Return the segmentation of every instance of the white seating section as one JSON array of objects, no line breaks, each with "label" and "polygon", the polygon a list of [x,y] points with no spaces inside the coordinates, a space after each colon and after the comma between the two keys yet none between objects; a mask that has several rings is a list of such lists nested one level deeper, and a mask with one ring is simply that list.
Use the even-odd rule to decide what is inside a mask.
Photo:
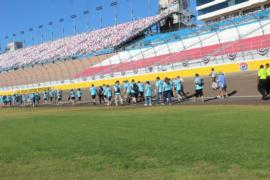
[{"label": "white seating section", "polygon": [[56,40],[25,48],[12,52],[5,53],[0,55],[0,69],[5,69],[24,66],[39,63],[45,63],[50,60],[57,58],[62,58],[77,55],[94,53],[97,51],[116,47],[130,38],[136,35],[151,25],[159,21],[163,17],[162,15],[158,15],[134,21],[113,26],[89,32],[82,33],[77,35]]}]

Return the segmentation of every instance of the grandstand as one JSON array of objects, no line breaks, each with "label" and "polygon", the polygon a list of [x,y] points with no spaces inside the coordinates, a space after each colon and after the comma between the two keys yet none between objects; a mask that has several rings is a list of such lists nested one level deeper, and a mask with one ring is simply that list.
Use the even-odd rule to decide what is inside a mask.
[{"label": "grandstand", "polygon": [[[245,70],[255,70],[253,63],[259,60],[267,60],[268,55],[270,32],[270,9],[266,8],[263,10],[259,10],[243,15],[205,25],[184,28],[176,31],[164,33],[158,33],[161,31],[152,32],[153,27],[157,28],[160,26],[160,22],[169,17],[173,12],[167,11],[155,16],[149,17],[126,23],[121,24],[52,41],[29,47],[12,52],[5,53],[0,55],[1,79],[0,84],[2,92],[15,92],[21,90],[49,87],[59,87],[64,86],[68,88],[70,84],[79,84],[75,87],[84,87],[89,86],[89,82],[96,81],[101,81],[116,78],[125,78],[134,76],[177,71],[179,74],[183,70],[195,68],[201,68],[226,64],[239,64],[246,62],[249,68]],[[235,72],[242,71],[241,68],[236,69],[226,68],[225,72]],[[184,72],[181,76],[188,76]],[[205,71],[204,74],[209,73]]]}]

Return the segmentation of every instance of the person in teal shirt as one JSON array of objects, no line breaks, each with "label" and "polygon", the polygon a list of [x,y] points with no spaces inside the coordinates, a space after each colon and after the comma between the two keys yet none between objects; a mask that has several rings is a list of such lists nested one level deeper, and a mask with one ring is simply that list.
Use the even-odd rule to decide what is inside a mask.
[{"label": "person in teal shirt", "polygon": [[137,84],[138,88],[138,94],[139,92],[138,96],[139,94],[138,98],[139,96],[139,101],[142,102],[144,101],[144,89],[143,85],[139,80]]},{"label": "person in teal shirt", "polygon": [[16,94],[12,95],[11,99],[12,101],[12,105],[15,106],[16,104]]},{"label": "person in teal shirt", "polygon": [[35,105],[35,101],[34,103],[35,97],[34,93],[30,93],[29,96],[29,101],[33,108]]},{"label": "person in teal shirt", "polygon": [[3,96],[0,96],[0,107],[3,108],[4,106],[4,101]]},{"label": "person in teal shirt", "polygon": [[195,81],[194,79],[195,87],[195,100],[196,102],[199,97],[200,97],[202,101],[203,102],[204,102],[204,98],[203,89],[204,83],[203,79],[198,75],[200,74],[195,74]]},{"label": "person in teal shirt", "polygon": [[94,85],[95,84],[92,84],[89,90],[91,97],[93,101],[94,106],[96,103],[97,89]]},{"label": "person in teal shirt", "polygon": [[131,101],[132,104],[136,104],[136,92],[134,88],[134,87],[138,85],[135,85],[135,80],[132,80],[129,84],[128,89],[130,93]]},{"label": "person in teal shirt", "polygon": [[105,93],[107,104],[107,106],[110,106],[111,105],[112,97],[112,90],[108,84],[105,88]]},{"label": "person in teal shirt", "polygon": [[157,77],[156,80],[156,89],[155,89],[157,97],[157,104],[160,104],[161,99],[162,100],[163,82],[160,78],[161,77]]},{"label": "person in teal shirt", "polygon": [[129,81],[127,80],[125,81],[123,81],[124,87],[124,92],[126,95],[130,95],[128,94],[130,93],[128,87],[129,89]]},{"label": "person in teal shirt", "polygon": [[62,91],[61,90],[57,90],[56,92],[57,100],[57,106],[61,106],[62,104]]},{"label": "person in teal shirt", "polygon": [[27,104],[27,97],[24,93],[22,96],[22,105],[24,108]]},{"label": "person in teal shirt", "polygon": [[36,107],[39,103],[40,97],[39,93],[34,93],[34,106]]},{"label": "person in teal shirt", "polygon": [[48,92],[49,95],[50,103],[53,104],[53,99],[54,95],[53,90],[49,90],[49,94]]},{"label": "person in teal shirt", "polygon": [[145,104],[143,105],[148,106],[152,106],[152,94],[153,96],[152,91],[152,87],[149,81],[147,81],[145,87]]},{"label": "person in teal shirt", "polygon": [[80,88],[79,88],[76,93],[77,95],[78,101],[81,102],[82,96],[82,92]]},{"label": "person in teal shirt", "polygon": [[179,102],[183,100],[182,93],[182,80],[181,82],[179,75],[174,81],[174,87],[177,95],[177,99]]},{"label": "person in teal shirt", "polygon": [[9,106],[11,106],[11,96],[6,96],[6,101]]},{"label": "person in teal shirt", "polygon": [[44,103],[47,104],[48,100],[48,98],[47,91],[44,91],[43,96]]},{"label": "person in teal shirt", "polygon": [[71,89],[69,97],[69,99],[73,106],[75,103],[75,91],[72,89]]},{"label": "person in teal shirt", "polygon": [[171,101],[173,88],[173,85],[170,79],[166,77],[163,84],[163,102],[164,104],[168,104],[171,105]]},{"label": "person in teal shirt", "polygon": [[123,102],[121,90],[121,86],[119,81],[116,81],[114,87],[113,85],[114,94],[115,102],[115,106],[118,106],[118,103],[119,101],[122,106],[123,104]]}]

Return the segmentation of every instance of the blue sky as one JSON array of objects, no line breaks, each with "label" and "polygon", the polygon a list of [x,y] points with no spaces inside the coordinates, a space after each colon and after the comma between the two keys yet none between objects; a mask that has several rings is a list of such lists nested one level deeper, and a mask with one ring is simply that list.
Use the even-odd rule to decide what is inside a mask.
[{"label": "blue sky", "polygon": [[[31,39],[32,35],[29,31],[29,27],[34,29],[35,44],[40,43],[41,39],[41,34],[38,28],[39,25],[43,25],[42,31],[44,35],[44,41],[50,40],[52,30],[54,33],[54,37],[57,38],[61,37],[61,25],[59,22],[59,18],[64,18],[65,35],[71,35],[73,32],[73,24],[70,15],[77,14],[76,22],[79,32],[87,31],[86,21],[90,21],[90,29],[96,28],[100,28],[100,16],[96,9],[97,6],[101,5],[104,7],[103,11],[104,26],[108,26],[114,23],[114,9],[110,5],[111,0],[0,0],[0,42],[2,49],[9,42],[13,41],[15,39],[21,41],[25,40],[27,46],[31,45],[32,41]],[[119,22],[125,22],[130,20],[130,0],[118,0],[118,5],[117,9]],[[134,12],[135,18],[140,18],[148,16],[148,0],[133,0]],[[151,0],[151,15],[157,14],[158,8],[158,0]],[[91,11],[89,16],[83,15],[83,11],[87,10]],[[47,26],[50,21],[54,22],[53,26]],[[191,0],[192,4],[192,9],[194,9],[194,1]],[[14,32],[16,34],[16,38],[12,37]],[[19,32],[25,31],[24,36]],[[9,37],[6,41],[5,36]]]}]

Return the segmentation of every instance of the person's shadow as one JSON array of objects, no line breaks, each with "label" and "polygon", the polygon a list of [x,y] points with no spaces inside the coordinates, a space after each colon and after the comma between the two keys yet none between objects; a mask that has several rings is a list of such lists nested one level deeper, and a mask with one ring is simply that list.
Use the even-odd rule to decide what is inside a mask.
[{"label": "person's shadow", "polygon": [[[219,98],[217,97],[213,97],[211,98],[205,99],[205,102],[214,101],[212,100],[216,100]],[[229,93],[228,92],[228,97],[230,97],[236,94],[237,94],[237,90],[235,90],[233,91]]]}]

